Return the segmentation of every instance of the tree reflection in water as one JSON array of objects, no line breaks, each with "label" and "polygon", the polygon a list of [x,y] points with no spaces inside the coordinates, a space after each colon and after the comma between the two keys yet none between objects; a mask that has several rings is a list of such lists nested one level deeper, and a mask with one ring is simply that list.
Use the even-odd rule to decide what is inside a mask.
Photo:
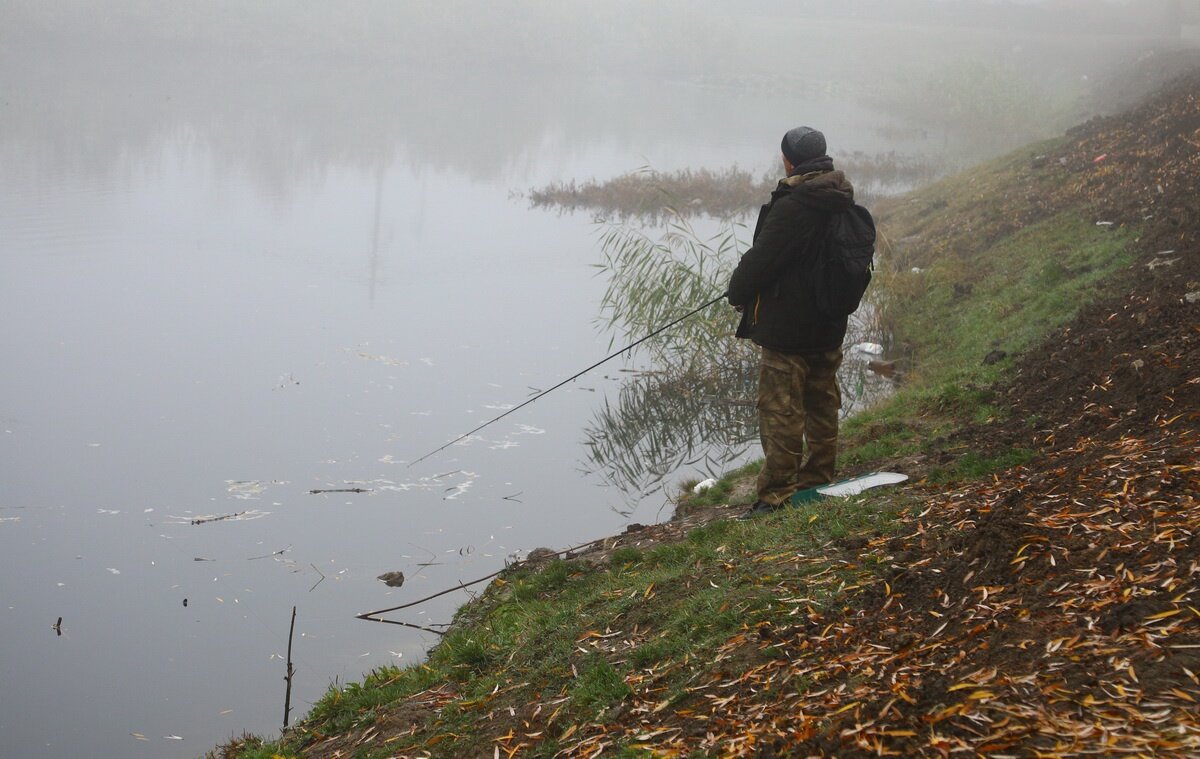
[{"label": "tree reflection in water", "polygon": [[[606,401],[585,429],[587,456],[583,470],[598,474],[625,496],[623,508],[613,507],[627,516],[644,500],[659,494],[666,502],[674,495],[666,488],[683,480],[717,477],[759,453],[756,402],[759,351],[752,344],[733,338],[737,314],[725,304],[718,304],[663,336],[645,344],[651,367],[623,385],[615,403]],[[626,223],[605,223],[600,239],[605,261],[599,265],[611,283],[602,305],[601,321],[624,339],[647,333],[723,289],[744,245],[736,238],[740,227],[733,225],[707,240],[701,240],[684,219],[676,219],[658,241]],[[887,394],[892,382],[872,372],[867,365],[878,356],[858,346],[884,341],[874,294],[880,290],[878,282],[851,320],[846,341],[846,356],[839,374],[843,397],[842,417],[857,412]]]},{"label": "tree reflection in water", "polygon": [[738,360],[725,365],[699,366],[679,365],[643,374],[623,385],[615,404],[608,401],[595,413],[585,432],[588,454],[586,470],[601,473],[607,483],[623,492],[628,507],[663,490],[682,471],[717,477],[740,459],[757,439],[757,424],[753,399],[758,365],[751,351],[746,350]]}]

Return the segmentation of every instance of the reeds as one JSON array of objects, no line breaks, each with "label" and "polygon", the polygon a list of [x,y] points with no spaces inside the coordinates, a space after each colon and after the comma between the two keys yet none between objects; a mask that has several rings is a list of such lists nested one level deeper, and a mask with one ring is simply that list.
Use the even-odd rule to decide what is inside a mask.
[{"label": "reeds", "polygon": [[[590,211],[607,220],[627,221],[633,219],[661,223],[684,217],[704,216],[725,221],[737,220],[757,210],[769,197],[782,175],[782,171],[757,176],[735,166],[724,169],[689,169],[662,173],[647,166],[605,181],[591,180],[554,183],[527,193],[534,208],[557,208],[565,212]],[[903,193],[938,178],[946,167],[925,156],[904,155],[893,152],[872,154],[855,152],[842,157],[835,157],[835,165],[844,171],[855,186],[858,202],[868,205],[880,198]]]},{"label": "reeds", "polygon": [[770,176],[755,177],[749,172],[735,166],[724,170],[688,169],[667,173],[644,167],[603,182],[592,179],[582,183],[571,182],[557,183],[529,191],[529,198],[533,207],[557,207],[567,211],[588,210],[619,219],[642,218],[662,219],[674,215],[705,215],[720,219],[736,218],[762,202],[769,194],[778,178]]}]

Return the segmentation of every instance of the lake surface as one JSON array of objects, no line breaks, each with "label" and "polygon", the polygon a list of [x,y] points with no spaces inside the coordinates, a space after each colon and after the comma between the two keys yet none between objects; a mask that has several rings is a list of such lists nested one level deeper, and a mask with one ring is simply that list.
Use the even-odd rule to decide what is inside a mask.
[{"label": "lake surface", "polygon": [[[703,463],[640,479],[589,460],[589,437],[611,433],[604,413],[637,376],[615,361],[413,467],[407,463],[609,353],[609,334],[595,324],[605,283],[593,268],[600,258],[593,219],[530,209],[522,193],[550,182],[609,177],[647,165],[659,170],[730,166],[771,171],[782,132],[801,121],[821,126],[837,151],[922,150],[939,136],[886,133],[887,119],[855,100],[811,87],[801,101],[759,89],[659,79],[407,76],[336,76],[324,69],[212,62],[204,66],[111,56],[90,69],[8,51],[3,61],[4,108],[0,136],[0,543],[5,570],[0,580],[0,756],[187,757],[245,730],[273,734],[281,724],[290,609],[296,605],[294,720],[335,681],[355,680],[374,666],[419,661],[436,634],[355,620],[355,613],[397,605],[490,573],[536,546],[566,547],[670,516],[667,497],[682,479],[709,476]],[[458,592],[396,617],[421,626],[446,623],[468,594]],[[375,577],[395,569],[408,576],[403,588],[389,589]],[[667,452],[666,460],[706,460],[699,450]]]}]

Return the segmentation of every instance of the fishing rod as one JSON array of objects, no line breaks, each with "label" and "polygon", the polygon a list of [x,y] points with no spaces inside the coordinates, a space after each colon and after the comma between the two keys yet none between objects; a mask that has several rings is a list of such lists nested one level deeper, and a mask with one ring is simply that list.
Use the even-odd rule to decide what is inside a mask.
[{"label": "fishing rod", "polygon": [[411,467],[453,445],[537,400],[623,353],[627,352],[646,341],[726,298],[727,294],[723,294],[694,309],[663,326],[658,328],[632,343],[614,352],[564,380],[524,401],[518,405],[491,419],[407,464]]}]

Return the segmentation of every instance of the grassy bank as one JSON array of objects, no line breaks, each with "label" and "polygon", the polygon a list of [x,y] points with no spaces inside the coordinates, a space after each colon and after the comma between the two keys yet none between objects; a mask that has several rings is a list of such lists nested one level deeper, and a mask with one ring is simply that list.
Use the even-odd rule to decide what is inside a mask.
[{"label": "grassy bank", "polygon": [[[275,742],[248,736],[216,751],[215,756],[621,756],[832,755],[1122,751],[1181,756],[1200,748],[1194,701],[1200,697],[1200,613],[1194,576],[1200,509],[1196,502],[1196,400],[1194,311],[1184,266],[1195,265],[1200,236],[1186,211],[1200,168],[1182,143],[1195,138],[1195,86],[1186,86],[1132,113],[1023,150],[879,207],[886,323],[903,378],[894,396],[846,424],[843,471],[896,468],[914,476],[910,485],[816,503],[749,522],[731,521],[752,466],[680,506],[698,526],[673,532],[652,525],[606,541],[603,550],[549,563],[513,567],[458,613],[452,630],[419,667],[378,669],[359,683],[332,688],[301,723]],[[1148,155],[1156,155],[1157,206],[1131,190]],[[1153,243],[1172,239],[1191,263],[1172,270]],[[1130,126],[1153,121],[1161,130],[1156,154]]]}]

